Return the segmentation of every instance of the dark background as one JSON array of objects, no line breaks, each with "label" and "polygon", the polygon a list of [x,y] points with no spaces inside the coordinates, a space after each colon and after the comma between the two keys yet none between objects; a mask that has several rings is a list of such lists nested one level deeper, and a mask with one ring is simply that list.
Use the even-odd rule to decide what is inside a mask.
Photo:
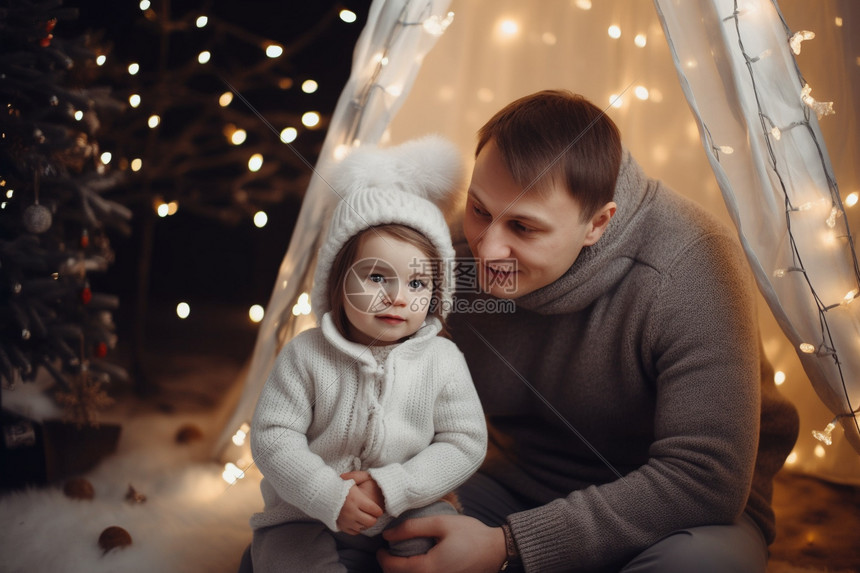
[{"label": "dark background", "polygon": [[[135,315],[135,297],[146,296],[153,312],[172,312],[179,301],[190,302],[194,319],[201,311],[218,313],[221,306],[248,309],[249,305],[267,303],[301,205],[301,192],[292,192],[276,204],[265,206],[269,223],[262,229],[255,228],[251,216],[242,216],[238,222],[225,222],[182,206],[174,216],[156,220],[151,238],[152,260],[148,287],[141,293],[137,280],[144,236],[136,224],[131,235],[114,234],[110,238],[116,258],[106,273],[92,277],[94,290],[120,295],[120,308],[115,317],[121,344],[141,318]],[[298,114],[312,109],[329,116],[349,75],[353,48],[366,20],[370,1],[238,1],[152,0],[152,10],[169,13],[172,20],[205,13],[229,22],[239,31],[287,45],[302,37],[306,41],[283,62],[284,73],[292,82],[290,89],[277,89],[278,76],[271,79],[272,89],[259,89],[243,94],[264,118],[273,111],[294,110]],[[140,63],[145,70],[156,66],[160,47],[153,39],[152,29],[136,1],[66,0],[62,5],[78,9],[77,19],[59,22],[54,34],[87,34],[111,49],[111,60]],[[177,64],[197,57],[206,28],[170,34],[170,53]],[[225,67],[251,65],[262,57],[260,49],[247,42],[235,41],[228,50],[217,53]],[[325,127],[301,133],[293,148],[282,146],[281,154],[300,153],[312,165],[325,137]],[[357,13],[358,21],[349,24],[330,16],[341,7]],[[307,77],[318,81],[320,88],[313,94],[303,94],[300,85]],[[111,86],[117,99],[125,101],[130,91],[123,86]],[[169,144],[157,152],[172,154]],[[190,76],[188,82],[212,81]],[[229,69],[221,71],[226,80],[231,81]],[[147,337],[159,336],[149,327]],[[182,124],[173,117],[171,125]],[[100,84],[111,80],[99,77]],[[188,323],[176,328],[191,328]],[[275,140],[278,135],[267,132]]]}]

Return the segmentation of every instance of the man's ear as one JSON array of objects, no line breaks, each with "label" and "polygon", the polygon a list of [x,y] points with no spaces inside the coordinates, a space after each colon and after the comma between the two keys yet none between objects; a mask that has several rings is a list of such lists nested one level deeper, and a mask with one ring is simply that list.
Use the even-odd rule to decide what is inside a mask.
[{"label": "man's ear", "polygon": [[588,223],[589,228],[585,236],[584,246],[590,246],[596,243],[604,233],[611,219],[615,214],[617,207],[616,203],[612,202],[608,202],[598,210]]}]

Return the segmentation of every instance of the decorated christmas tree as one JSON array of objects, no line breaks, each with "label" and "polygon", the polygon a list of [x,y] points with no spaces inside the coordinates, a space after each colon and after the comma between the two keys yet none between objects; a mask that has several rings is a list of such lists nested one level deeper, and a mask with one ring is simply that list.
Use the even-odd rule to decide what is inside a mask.
[{"label": "decorated christmas tree", "polygon": [[101,119],[120,112],[122,107],[105,88],[94,87],[95,54],[86,37],[67,38],[62,26],[76,17],[76,11],[53,0],[1,0],[0,5],[0,97],[4,106],[0,118],[0,333],[0,379],[6,391],[43,376],[50,379],[57,402],[65,408],[66,417],[79,426],[96,423],[97,410],[109,402],[106,384],[125,378],[125,371],[111,363],[109,354],[116,344],[112,314],[119,304],[117,296],[99,292],[91,284],[92,275],[106,271],[114,259],[108,235],[129,231],[130,210],[109,198],[120,174],[110,168],[111,155],[101,152],[97,138]]}]

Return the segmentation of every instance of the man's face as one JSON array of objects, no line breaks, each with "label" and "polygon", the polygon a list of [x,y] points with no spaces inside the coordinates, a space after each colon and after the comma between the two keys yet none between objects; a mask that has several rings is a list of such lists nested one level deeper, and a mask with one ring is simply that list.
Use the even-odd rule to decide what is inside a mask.
[{"label": "man's face", "polygon": [[582,223],[580,206],[566,189],[556,188],[540,192],[531,189],[523,193],[523,187],[516,183],[505,165],[495,144],[492,140],[483,147],[476,160],[468,193],[464,221],[464,232],[472,253],[477,260],[479,278],[482,290],[500,298],[519,298],[557,280],[570,268],[584,246],[594,244],[601,235],[615,210],[615,203],[609,203],[589,221]]}]

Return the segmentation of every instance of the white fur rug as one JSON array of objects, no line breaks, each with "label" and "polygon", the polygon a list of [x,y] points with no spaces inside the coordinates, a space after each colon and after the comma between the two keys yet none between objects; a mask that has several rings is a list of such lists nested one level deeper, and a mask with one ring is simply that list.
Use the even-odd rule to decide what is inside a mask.
[{"label": "white fur rug", "polygon": [[[221,477],[223,466],[208,460],[210,449],[207,439],[184,445],[176,444],[177,430],[187,424],[197,425],[208,438],[217,434],[217,428],[212,427],[219,416],[116,413],[112,417],[121,422],[123,429],[117,452],[84,477],[92,483],[95,493],[93,500],[72,500],[63,493],[62,486],[29,490],[0,496],[0,573],[236,573],[242,553],[252,537],[247,519],[262,506],[259,490],[259,473],[249,471],[245,478],[230,486]],[[122,526],[132,537],[132,545],[103,552],[98,542],[101,531],[110,526]],[[767,573],[817,573],[827,570],[793,566],[785,562],[771,562]],[[125,499],[130,484],[148,499],[142,503],[131,503]]]},{"label": "white fur rug", "polygon": [[[123,428],[117,452],[84,477],[92,483],[95,493],[93,500],[72,500],[63,493],[62,486],[30,490],[5,495],[0,501],[0,570],[4,573],[99,573],[103,572],[152,573],[190,572],[233,573],[237,570],[242,552],[252,537],[247,519],[263,505],[259,491],[259,474],[249,475],[230,487],[221,477],[223,466],[207,460],[210,448],[206,439],[184,445],[175,443],[177,429],[188,423],[197,425],[207,436],[214,435],[208,418],[193,415],[171,416],[149,412],[122,420]],[[101,531],[110,526],[122,526],[132,537],[131,545],[104,553],[98,542]],[[142,503],[131,503],[125,499],[130,484],[148,499]]]}]

